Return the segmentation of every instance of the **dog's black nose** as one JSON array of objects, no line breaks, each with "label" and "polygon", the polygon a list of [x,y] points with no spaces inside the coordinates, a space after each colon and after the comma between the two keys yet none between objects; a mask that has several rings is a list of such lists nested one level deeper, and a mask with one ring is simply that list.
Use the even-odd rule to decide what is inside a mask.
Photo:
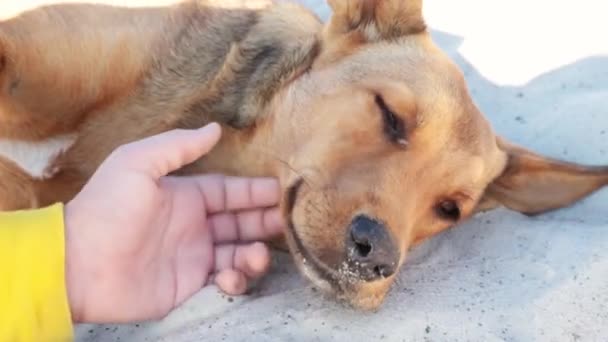
[{"label": "dog's black nose", "polygon": [[398,266],[400,253],[398,248],[385,225],[366,216],[358,216],[352,221],[346,243],[348,263],[351,269],[356,272],[359,277],[366,281],[372,281],[393,275],[396,271]]}]

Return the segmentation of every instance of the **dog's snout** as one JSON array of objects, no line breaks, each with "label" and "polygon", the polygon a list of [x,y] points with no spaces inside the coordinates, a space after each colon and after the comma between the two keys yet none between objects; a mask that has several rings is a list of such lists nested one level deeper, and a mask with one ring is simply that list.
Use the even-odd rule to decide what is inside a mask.
[{"label": "dog's snout", "polygon": [[346,245],[349,265],[357,274],[360,278],[366,281],[372,281],[393,275],[397,270],[399,259],[399,250],[385,225],[377,221],[366,216],[357,216],[352,222],[350,227]]}]

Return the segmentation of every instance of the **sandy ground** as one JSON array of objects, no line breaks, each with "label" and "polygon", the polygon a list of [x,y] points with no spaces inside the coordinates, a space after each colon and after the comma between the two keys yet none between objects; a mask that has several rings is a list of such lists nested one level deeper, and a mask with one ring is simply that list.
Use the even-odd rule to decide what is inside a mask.
[{"label": "sandy ground", "polygon": [[[414,250],[382,310],[375,314],[362,314],[348,310],[320,296],[297,273],[288,258],[278,256],[273,273],[262,282],[251,296],[230,299],[218,293],[215,288],[207,288],[162,322],[135,326],[79,326],[77,334],[79,341],[344,341],[604,341],[608,340],[608,191],[603,191],[572,208],[531,219],[503,210],[481,215],[465,225],[444,233]],[[425,13],[437,42],[464,70],[475,100],[492,121],[499,133],[517,142],[549,155],[585,163],[608,163],[608,27],[606,1],[518,0],[427,0]],[[323,0],[302,0],[326,19],[328,13]]]}]

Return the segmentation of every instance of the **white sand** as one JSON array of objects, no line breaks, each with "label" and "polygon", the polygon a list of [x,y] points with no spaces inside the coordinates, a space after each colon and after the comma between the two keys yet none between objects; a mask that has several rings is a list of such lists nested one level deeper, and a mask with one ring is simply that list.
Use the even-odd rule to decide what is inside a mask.
[{"label": "white sand", "polygon": [[[608,191],[603,191],[574,207],[532,219],[502,210],[479,216],[470,222],[437,237],[413,251],[382,310],[376,314],[362,314],[345,309],[314,292],[295,270],[288,258],[280,257],[274,272],[262,282],[254,294],[230,302],[213,288],[207,288],[161,323],[133,326],[78,327],[78,336],[81,341],[246,341],[366,341],[370,340],[405,341],[608,341]],[[589,0],[572,1],[558,0],[427,0],[425,13],[438,42],[463,68],[475,99],[501,134],[517,142],[552,156],[593,164],[608,163],[608,24],[605,1]],[[305,0],[307,4],[326,17],[327,11],[323,0]]]}]

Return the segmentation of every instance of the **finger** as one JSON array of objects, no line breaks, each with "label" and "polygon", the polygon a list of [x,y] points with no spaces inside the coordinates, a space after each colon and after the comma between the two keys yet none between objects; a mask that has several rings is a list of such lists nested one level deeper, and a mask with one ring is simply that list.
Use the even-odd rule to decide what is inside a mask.
[{"label": "finger", "polygon": [[273,178],[256,178],[234,177],[226,177],[218,175],[208,176],[190,177],[188,181],[195,181],[204,199],[207,211],[209,214],[232,210],[240,210],[257,208],[274,206],[279,202],[281,193],[279,184],[277,180]]},{"label": "finger", "polygon": [[257,210],[234,213],[222,213],[213,215],[208,218],[209,227],[216,243],[241,242],[265,240],[272,238],[279,235],[284,231],[285,225],[283,217],[279,208],[276,207],[264,210]]},{"label": "finger", "polygon": [[214,272],[218,274],[223,271],[232,269],[241,272],[249,278],[257,278],[266,273],[270,265],[270,252],[267,246],[262,243],[257,242],[252,244],[240,245],[220,245],[215,248],[215,267]]},{"label": "finger", "polygon": [[236,270],[231,269],[227,269],[220,272],[215,276],[214,281],[217,286],[224,292],[229,295],[237,296],[245,293],[247,289],[248,281],[246,277],[243,273]]},{"label": "finger", "polygon": [[188,164],[193,162],[210,151],[220,139],[221,133],[221,128],[217,123],[213,123],[196,130],[173,130],[125,145],[116,150],[114,154],[125,164],[142,171],[152,176],[157,179]]}]

